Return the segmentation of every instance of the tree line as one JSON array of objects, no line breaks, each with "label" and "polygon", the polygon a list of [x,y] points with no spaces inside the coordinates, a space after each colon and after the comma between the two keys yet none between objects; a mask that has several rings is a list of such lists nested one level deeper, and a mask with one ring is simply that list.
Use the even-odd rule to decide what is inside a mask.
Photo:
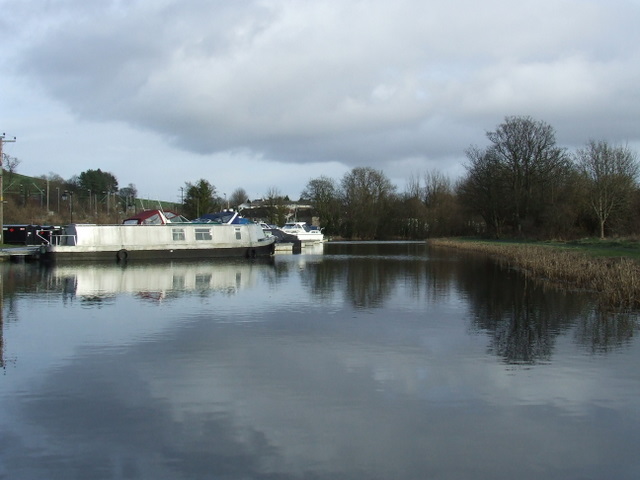
[{"label": "tree line", "polygon": [[121,218],[122,214],[134,210],[138,191],[133,183],[119,189],[117,178],[111,173],[98,169],[85,171],[66,180],[54,173],[36,178],[18,174],[15,169],[21,160],[3,154],[3,190],[5,203],[4,216],[5,223],[23,224],[27,223],[44,225],[54,223],[63,223],[73,220],[81,222],[106,223],[116,221]]},{"label": "tree line", "polygon": [[465,175],[454,182],[436,170],[410,179],[405,192],[399,194],[382,172],[369,168],[355,168],[339,181],[323,176],[310,181],[301,195],[312,202],[328,234],[361,239],[409,238],[420,239],[430,237],[466,235],[485,235],[494,237],[561,238],[575,238],[583,236],[634,235],[640,233],[640,190],[638,186],[638,155],[627,146],[612,145],[604,140],[591,140],[573,153],[557,145],[554,128],[545,122],[525,116],[506,117],[495,130],[487,132],[488,147],[470,146],[466,151]]},{"label": "tree line", "polygon": [[[571,152],[557,145],[554,128],[545,122],[525,116],[510,116],[486,135],[487,146],[469,146],[466,150],[465,174],[454,182],[437,170],[416,174],[408,179],[405,190],[401,193],[383,172],[370,167],[356,167],[338,179],[326,176],[310,179],[301,193],[299,203],[310,204],[326,235],[350,239],[422,239],[442,236],[483,235],[495,237],[560,238],[627,236],[640,234],[640,195],[637,154],[625,145],[613,145],[605,140],[589,140],[583,147]],[[88,170],[66,181],[55,175],[41,178],[40,186],[34,184],[35,190],[22,182],[20,191],[15,192],[15,168],[20,161],[7,158],[9,185],[5,181],[6,217],[8,222],[45,224],[48,220],[30,212],[28,220],[24,218],[28,205],[40,196],[40,208],[28,211],[42,212],[45,179],[49,193],[55,189],[58,206],[48,208],[59,213],[64,221],[69,208],[76,208],[76,221],[113,221],[145,205],[136,205],[137,191],[133,183],[121,189],[114,175],[100,170]],[[172,208],[192,219],[223,208],[236,208],[250,201],[244,189],[239,187],[229,195],[218,193],[215,186],[204,178],[192,183],[186,181],[180,202],[160,204],[164,208]],[[281,226],[291,213],[287,208],[292,202],[275,187],[270,187],[264,196],[261,210],[244,212],[249,216],[259,211],[259,219]],[[62,208],[59,204],[62,193],[69,193]]]}]

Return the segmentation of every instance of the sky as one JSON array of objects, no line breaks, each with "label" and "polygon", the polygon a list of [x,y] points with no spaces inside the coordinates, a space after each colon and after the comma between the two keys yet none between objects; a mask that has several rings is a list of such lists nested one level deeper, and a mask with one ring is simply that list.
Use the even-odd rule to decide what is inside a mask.
[{"label": "sky", "polygon": [[572,151],[595,139],[640,149],[640,0],[447,0],[233,0],[0,0],[0,132],[17,141],[4,144],[4,152],[19,159],[18,173],[34,176],[57,174],[66,180],[92,168],[113,173],[122,188],[134,183],[141,198],[179,201],[184,184],[207,179],[222,197],[242,187],[253,200],[275,190],[295,201],[310,180],[324,175],[338,181],[355,167],[371,167],[382,172],[403,192],[411,180],[436,171],[454,180],[465,174],[466,150],[471,146],[487,146],[486,132],[494,130],[509,116],[528,116],[553,126],[558,144]]}]

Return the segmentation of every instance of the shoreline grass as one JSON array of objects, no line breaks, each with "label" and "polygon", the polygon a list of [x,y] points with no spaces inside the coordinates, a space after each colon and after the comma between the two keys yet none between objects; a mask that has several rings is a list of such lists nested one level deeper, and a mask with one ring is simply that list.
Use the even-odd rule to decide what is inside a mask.
[{"label": "shoreline grass", "polygon": [[640,246],[632,242],[629,246],[613,245],[603,245],[599,242],[572,243],[562,242],[509,242],[482,240],[442,238],[428,240],[429,245],[479,252],[502,259],[531,277],[550,282],[567,289],[597,293],[601,306],[614,311],[629,311],[640,308]]}]

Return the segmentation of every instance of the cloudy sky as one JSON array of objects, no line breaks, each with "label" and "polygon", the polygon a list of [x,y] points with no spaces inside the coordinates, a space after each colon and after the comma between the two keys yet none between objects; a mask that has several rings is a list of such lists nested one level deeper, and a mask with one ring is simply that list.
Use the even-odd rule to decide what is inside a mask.
[{"label": "cloudy sky", "polygon": [[0,130],[18,141],[5,144],[5,153],[20,159],[19,173],[37,176],[55,173],[66,179],[92,168],[114,173],[121,187],[134,183],[141,197],[177,201],[186,182],[208,179],[222,196],[242,186],[253,199],[274,188],[296,200],[309,180],[324,175],[338,180],[354,167],[365,166],[381,170],[403,191],[409,179],[436,170],[454,178],[464,172],[465,148],[486,144],[485,134],[511,115],[526,115],[554,126],[559,144],[572,150],[593,138],[640,147],[640,0],[451,0],[438,2],[430,0],[56,0],[0,0],[0,43]]}]

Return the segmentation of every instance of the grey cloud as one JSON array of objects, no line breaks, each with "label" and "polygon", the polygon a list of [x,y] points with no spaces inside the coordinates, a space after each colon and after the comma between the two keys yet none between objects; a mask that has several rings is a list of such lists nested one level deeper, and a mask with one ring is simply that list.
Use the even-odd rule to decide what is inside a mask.
[{"label": "grey cloud", "polygon": [[41,29],[33,38],[23,35],[16,41],[19,71],[34,78],[81,119],[122,122],[160,135],[176,147],[200,154],[244,150],[269,159],[291,162],[338,161],[348,165],[368,164],[381,167],[406,158],[439,159],[461,157],[468,144],[482,142],[483,134],[507,115],[531,115],[551,123],[559,132],[559,140],[577,144],[597,135],[635,140],[638,129],[637,111],[639,102],[634,79],[638,77],[638,34],[630,19],[637,17],[639,6],[629,1],[587,4],[573,0],[554,2],[507,2],[496,0],[482,3],[460,0],[443,4],[405,0],[397,2],[233,2],[192,0],[179,2],[104,2],[98,5],[68,0],[55,11],[23,12],[26,32]]}]

